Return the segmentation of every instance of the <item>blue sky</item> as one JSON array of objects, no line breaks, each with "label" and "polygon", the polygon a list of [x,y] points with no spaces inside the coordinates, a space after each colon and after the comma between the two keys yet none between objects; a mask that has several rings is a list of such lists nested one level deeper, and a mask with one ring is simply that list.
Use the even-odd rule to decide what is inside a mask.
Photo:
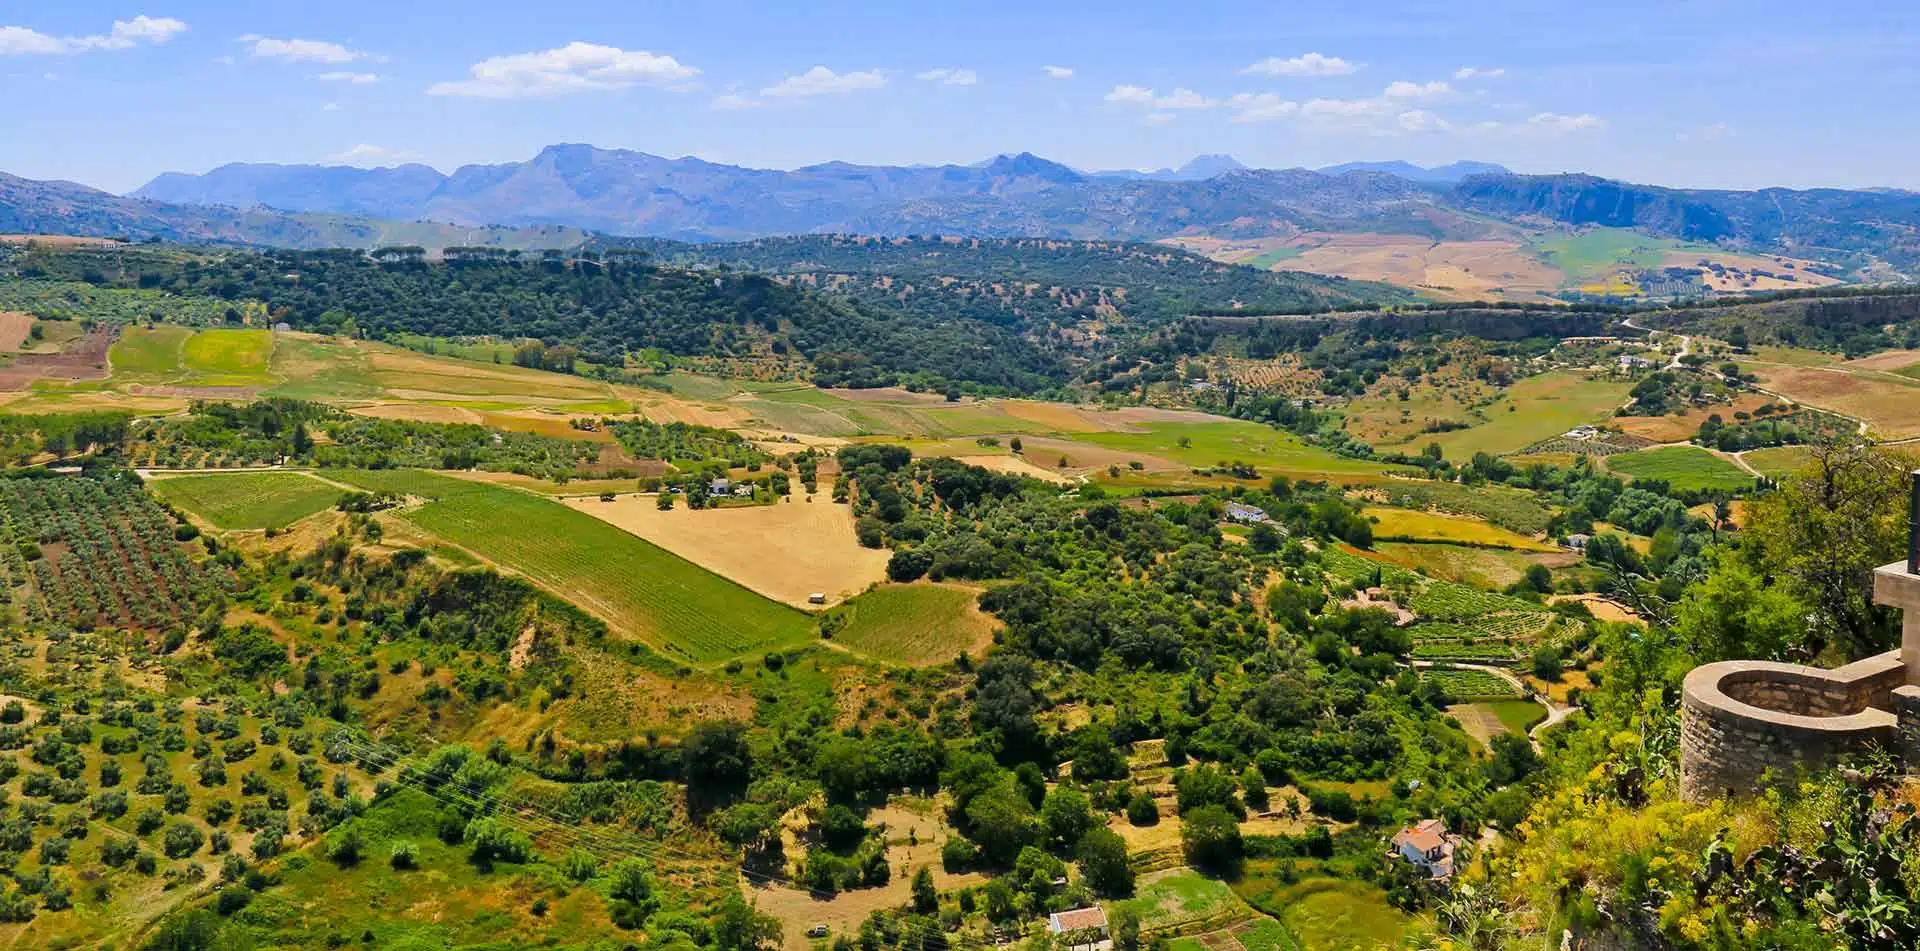
[{"label": "blue sky", "polygon": [[1058,0],[801,4],[714,0],[543,3],[423,0],[239,3],[180,0],[0,2],[0,170],[126,191],[164,170],[202,171],[229,161],[468,164],[522,160],[550,142],[576,142],[780,169],[835,159],[866,163],[964,163],[1022,149],[1084,168],[1161,167],[1214,151],[1266,168],[1394,158],[1429,164],[1470,157],[1533,172],[1580,170],[1643,182],[1701,186],[1919,186],[1920,5],[1905,3],[1637,3],[1483,2],[1188,3]]}]

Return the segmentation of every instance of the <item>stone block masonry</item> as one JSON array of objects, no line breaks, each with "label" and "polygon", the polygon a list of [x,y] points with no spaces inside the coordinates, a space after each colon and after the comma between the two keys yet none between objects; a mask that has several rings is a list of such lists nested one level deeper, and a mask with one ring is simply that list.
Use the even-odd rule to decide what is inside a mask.
[{"label": "stone block masonry", "polygon": [[1920,769],[1920,575],[1903,562],[1878,569],[1875,574],[1875,601],[1904,610],[1902,648],[1831,670],[1764,661],[1729,661],[1704,665],[1690,672],[1682,685],[1681,794],[1688,801],[1753,794],[1770,782],[1792,782],[1801,774],[1827,768],[1843,759],[1878,748],[1896,756],[1909,769]]}]

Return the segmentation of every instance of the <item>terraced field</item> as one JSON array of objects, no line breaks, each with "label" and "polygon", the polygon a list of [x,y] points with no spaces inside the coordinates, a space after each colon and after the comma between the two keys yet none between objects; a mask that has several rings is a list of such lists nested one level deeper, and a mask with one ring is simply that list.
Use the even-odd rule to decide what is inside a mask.
[{"label": "terraced field", "polygon": [[324,477],[373,490],[391,491],[425,501],[402,511],[399,517],[506,570],[521,574],[601,617],[616,632],[632,636],[683,660],[706,664],[747,653],[803,644],[814,637],[814,623],[806,613],[773,602],[625,531],[553,501],[516,490],[419,471],[325,471]]}]

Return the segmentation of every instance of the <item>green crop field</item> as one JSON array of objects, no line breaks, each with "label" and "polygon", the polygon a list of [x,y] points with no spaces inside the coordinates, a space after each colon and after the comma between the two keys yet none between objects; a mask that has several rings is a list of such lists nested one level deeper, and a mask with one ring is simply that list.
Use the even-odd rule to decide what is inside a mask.
[{"label": "green crop field", "polygon": [[390,491],[431,500],[402,514],[406,520],[501,567],[526,576],[606,620],[614,630],[631,634],[673,655],[696,662],[717,661],[745,653],[802,644],[814,638],[814,623],[807,614],[769,600],[594,517],[522,491],[420,471],[352,471],[324,472],[327,477],[374,490]]},{"label": "green crop field", "polygon": [[1772,478],[1783,479],[1799,474],[1811,463],[1813,458],[1810,450],[1801,446],[1784,446],[1751,450],[1742,455],[1746,462],[1755,469]]},{"label": "green crop field", "polygon": [[1143,929],[1188,929],[1202,925],[1215,927],[1246,917],[1249,911],[1226,883],[1204,876],[1190,869],[1182,868],[1139,883],[1135,898],[1121,904],[1138,913]]},{"label": "green crop field", "polygon": [[1703,449],[1689,446],[1670,446],[1609,457],[1606,463],[1608,470],[1636,479],[1656,479],[1668,482],[1677,490],[1688,491],[1720,490],[1734,492],[1753,488],[1754,478],[1732,463],[1724,460]]},{"label": "green crop field", "polygon": [[182,349],[183,363],[188,375],[183,382],[195,385],[228,386],[268,385],[274,382],[269,367],[275,342],[272,331],[254,330],[217,329],[197,332],[187,340]]},{"label": "green crop field", "polygon": [[1532,700],[1503,700],[1486,704],[1511,733],[1524,736],[1535,726],[1544,721],[1547,715],[1545,708]]},{"label": "green crop field", "polygon": [[1564,273],[1570,283],[1577,283],[1613,266],[1623,264],[1643,268],[1658,267],[1664,258],[1663,251],[1687,247],[1682,242],[1652,237],[1628,229],[1616,228],[1596,228],[1574,235],[1540,242],[1532,248],[1541,258]]},{"label": "green crop field", "polygon": [[1459,462],[1469,461],[1475,453],[1484,452],[1495,455],[1514,452],[1577,427],[1607,419],[1626,399],[1632,385],[1624,381],[1589,379],[1570,372],[1552,372],[1514,382],[1501,399],[1483,411],[1488,420],[1466,429],[1435,435],[1431,441],[1440,445],[1447,458]]},{"label": "green crop field", "polygon": [[[1246,951],[1367,951],[1400,946],[1416,920],[1395,908],[1381,889],[1362,882],[1326,877],[1316,863],[1288,859],[1278,860],[1257,859],[1248,862],[1245,874],[1233,889],[1250,904],[1278,919],[1259,919],[1234,933]],[[1281,875],[1281,864],[1293,865],[1292,875]]]},{"label": "green crop field", "polygon": [[1420,668],[1419,676],[1421,680],[1437,684],[1452,698],[1459,701],[1518,699],[1521,693],[1508,681],[1494,674],[1478,670],[1440,667]]},{"label": "green crop field", "polygon": [[1074,434],[1070,439],[1114,450],[1160,456],[1190,467],[1205,468],[1238,461],[1256,466],[1262,473],[1316,478],[1348,476],[1373,476],[1402,468],[1342,457],[1305,443],[1288,433],[1253,422],[1224,421],[1197,423],[1162,422],[1142,424],[1142,433],[1106,432]]},{"label": "green crop field", "polygon": [[952,660],[957,654],[983,645],[991,633],[992,621],[976,609],[978,590],[961,586],[921,583],[908,585],[885,584],[852,600],[843,610],[849,621],[834,635],[835,642],[883,660],[907,664],[928,664]]},{"label": "green crop field", "polygon": [[109,349],[109,362],[115,376],[131,375],[174,376],[179,372],[182,345],[192,334],[191,330],[175,326],[162,325],[151,329],[141,328],[127,328]]},{"label": "green crop field", "polygon": [[342,490],[299,472],[241,472],[237,473],[171,477],[153,480],[150,485],[157,495],[225,530],[280,528],[333,506],[342,494]]}]

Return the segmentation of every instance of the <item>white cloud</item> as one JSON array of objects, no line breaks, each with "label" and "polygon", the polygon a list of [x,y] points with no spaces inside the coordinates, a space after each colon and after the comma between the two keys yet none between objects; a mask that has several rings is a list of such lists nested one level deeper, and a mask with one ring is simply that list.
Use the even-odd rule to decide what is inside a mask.
[{"label": "white cloud", "polygon": [[1358,65],[1337,57],[1331,57],[1315,52],[1305,54],[1287,59],[1271,57],[1252,64],[1240,71],[1244,74],[1261,75],[1310,76],[1336,76],[1353,74],[1358,69]]},{"label": "white cloud", "polygon": [[1220,105],[1219,101],[1205,96],[1187,88],[1177,88],[1170,94],[1156,100],[1154,105],[1164,110],[1180,110],[1207,109]]},{"label": "white cloud", "polygon": [[249,52],[252,57],[283,60],[290,62],[307,62],[329,64],[342,64],[371,58],[370,54],[352,49],[333,42],[302,39],[281,39],[252,35],[242,37],[241,41],[249,44]]},{"label": "white cloud", "polygon": [[1179,87],[1163,97],[1150,88],[1131,85],[1121,85],[1113,88],[1104,98],[1106,102],[1128,105],[1133,105],[1161,110],[1189,110],[1214,108],[1222,104],[1220,100],[1210,98],[1186,87]]},{"label": "white cloud", "polygon": [[64,53],[73,51],[66,48],[62,40],[23,27],[7,26],[0,28],[0,55],[40,55]]},{"label": "white cloud", "polygon": [[718,111],[736,111],[761,107],[763,103],[738,92],[730,92],[715,97],[711,103],[711,109]]},{"label": "white cloud", "polygon": [[1236,113],[1231,121],[1238,123],[1272,121],[1297,115],[1300,108],[1298,103],[1270,92],[1256,93],[1237,93],[1225,104]]},{"label": "white cloud", "polygon": [[1177,113],[1169,112],[1158,112],[1148,114],[1143,118],[1146,123],[1158,125],[1173,122],[1177,117]]},{"label": "white cloud", "polygon": [[1309,118],[1318,119],[1347,120],[1376,116],[1386,111],[1386,102],[1376,99],[1339,99],[1317,98],[1308,101],[1301,108],[1302,114]]},{"label": "white cloud", "polygon": [[1467,66],[1456,70],[1453,74],[1453,79],[1462,81],[1478,79],[1497,79],[1503,77],[1505,73],[1504,68],[1482,68]]},{"label": "white cloud", "polygon": [[885,73],[879,70],[858,71],[839,74],[824,66],[817,65],[803,73],[786,77],[777,84],[761,89],[761,95],[778,98],[800,98],[831,94],[842,94],[861,90],[883,88],[889,83]]},{"label": "white cloud", "polygon": [[1075,72],[1073,68],[1054,65],[1045,65],[1041,67],[1045,75],[1049,78],[1059,80],[1069,79],[1073,77]]},{"label": "white cloud", "polygon": [[1401,113],[1397,118],[1399,130],[1410,133],[1443,132],[1452,129],[1451,123],[1436,114],[1426,110],[1412,110]]},{"label": "white cloud", "polygon": [[317,80],[327,82],[339,82],[358,85],[370,84],[378,82],[378,76],[372,73],[341,71],[333,71],[318,74],[313,77]]},{"label": "white cloud", "polygon": [[341,111],[341,105],[337,102],[326,102],[321,107],[321,111],[326,112],[334,112]]},{"label": "white cloud", "polygon": [[1578,131],[1604,128],[1606,124],[1605,120],[1591,114],[1567,115],[1550,112],[1542,112],[1531,116],[1527,123],[1533,128],[1554,133],[1569,133]]},{"label": "white cloud", "polygon": [[1447,83],[1437,80],[1422,84],[1405,81],[1395,81],[1385,88],[1382,94],[1387,99],[1421,99],[1441,97],[1451,93],[1451,88]]},{"label": "white cloud", "polygon": [[60,55],[99,51],[118,51],[130,49],[142,43],[156,45],[165,43],[188,29],[188,25],[180,20],[139,15],[130,20],[115,21],[108,34],[71,37],[54,37],[25,27],[0,25],[0,55]]},{"label": "white cloud", "polygon": [[915,78],[922,81],[934,82],[951,86],[972,86],[978,82],[978,75],[974,70],[941,67],[927,70],[917,74]]},{"label": "white cloud", "polygon": [[499,99],[541,98],[583,92],[618,90],[641,85],[686,91],[699,70],[681,63],[671,56],[575,41],[557,49],[489,58],[471,66],[469,79],[436,83],[428,88],[428,95]]},{"label": "white cloud", "polygon": [[188,30],[187,23],[171,18],[156,18],[140,15],[129,21],[115,21],[105,49],[124,49],[143,41],[158,44],[166,43],[175,36]]},{"label": "white cloud", "polygon": [[327,156],[326,161],[330,163],[363,167],[378,167],[395,165],[417,160],[418,154],[409,150],[398,150],[376,145],[362,143],[344,151]]}]

